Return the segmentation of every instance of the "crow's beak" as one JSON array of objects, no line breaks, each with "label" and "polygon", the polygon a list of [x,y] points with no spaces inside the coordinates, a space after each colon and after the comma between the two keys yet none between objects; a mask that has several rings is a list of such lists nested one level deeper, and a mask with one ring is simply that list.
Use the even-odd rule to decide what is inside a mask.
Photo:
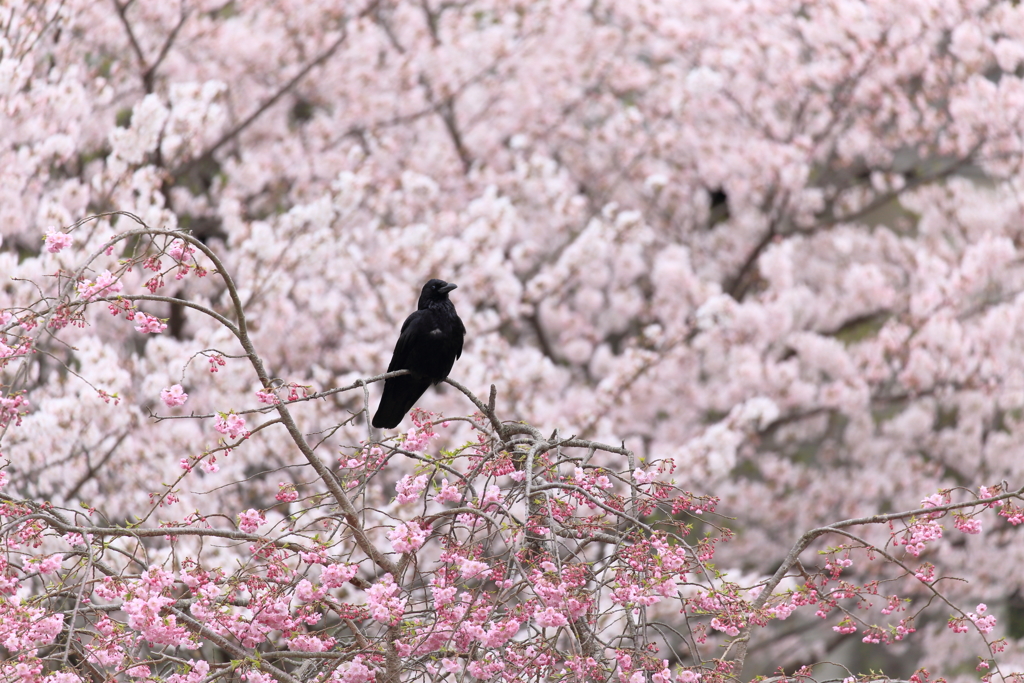
[{"label": "crow's beak", "polygon": [[453,283],[448,283],[441,287],[437,290],[439,293],[446,294],[457,288],[457,285]]}]

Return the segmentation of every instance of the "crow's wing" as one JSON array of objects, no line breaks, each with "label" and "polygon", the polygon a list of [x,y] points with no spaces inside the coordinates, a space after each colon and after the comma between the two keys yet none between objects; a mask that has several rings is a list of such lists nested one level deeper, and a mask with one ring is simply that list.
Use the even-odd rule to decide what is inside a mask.
[{"label": "crow's wing", "polygon": [[406,318],[400,331],[400,334],[395,347],[391,361],[388,367],[388,372],[407,368],[414,328],[413,320],[418,317],[421,312],[417,311]]},{"label": "crow's wing", "polygon": [[[430,380],[413,374],[386,379],[379,405],[371,423],[377,428],[394,428],[399,424],[405,415],[430,385]],[[407,318],[403,324],[388,368],[388,372],[409,368],[417,343],[423,344],[417,337],[421,335],[424,323],[430,324],[424,311],[416,311]]]},{"label": "crow's wing", "polygon": [[456,359],[460,358],[463,348],[464,338],[466,331],[465,326],[456,313],[455,315],[455,321],[457,324],[457,342],[455,356]]},{"label": "crow's wing", "polygon": [[396,427],[427,389],[431,383],[429,379],[412,375],[405,375],[386,380],[380,403],[372,421],[373,427],[390,429]]}]

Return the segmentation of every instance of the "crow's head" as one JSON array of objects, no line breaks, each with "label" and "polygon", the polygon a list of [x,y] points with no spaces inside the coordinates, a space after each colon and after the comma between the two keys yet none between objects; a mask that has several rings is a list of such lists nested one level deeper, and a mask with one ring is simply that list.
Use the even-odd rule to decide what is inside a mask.
[{"label": "crow's head", "polygon": [[429,306],[431,302],[439,302],[448,300],[448,293],[457,288],[457,285],[436,278],[430,280],[423,286],[419,300],[418,308],[423,309]]}]

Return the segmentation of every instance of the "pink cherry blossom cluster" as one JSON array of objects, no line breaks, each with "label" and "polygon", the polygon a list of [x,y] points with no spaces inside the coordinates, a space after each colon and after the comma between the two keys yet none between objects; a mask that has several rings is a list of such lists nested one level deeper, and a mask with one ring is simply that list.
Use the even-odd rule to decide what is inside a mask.
[{"label": "pink cherry blossom cluster", "polygon": [[414,522],[399,524],[387,535],[395,552],[400,553],[407,553],[414,552],[420,549],[429,535],[429,529],[425,528]]},{"label": "pink cherry blossom cluster", "polygon": [[83,279],[77,286],[77,290],[82,300],[89,301],[97,297],[115,295],[123,290],[124,284],[108,270],[104,270],[93,280]]},{"label": "pink cherry blossom cluster", "polygon": [[138,322],[135,326],[135,330],[142,333],[157,334],[162,332],[167,329],[167,324],[160,319],[145,313],[137,313]]},{"label": "pink cherry blossom cluster", "polygon": [[5,428],[12,423],[16,426],[20,425],[24,416],[27,414],[30,407],[30,402],[22,394],[0,397],[0,429]]},{"label": "pink cherry blossom cluster", "polygon": [[273,390],[259,390],[256,392],[257,400],[261,403],[274,405],[280,402]]},{"label": "pink cherry blossom cluster", "polygon": [[397,503],[401,505],[412,503],[417,501],[421,492],[426,488],[428,477],[425,473],[417,476],[407,475],[403,476],[401,480],[395,486],[397,495],[396,498]]},{"label": "pink cherry blossom cluster", "polygon": [[275,498],[278,502],[288,503],[296,501],[298,498],[298,493],[293,483],[285,482],[279,483],[279,490]]},{"label": "pink cherry blossom cluster", "polygon": [[31,340],[25,342],[12,347],[0,340],[0,363],[3,363],[5,359],[9,359],[32,352],[32,347]]},{"label": "pink cherry blossom cluster", "polygon": [[51,226],[47,230],[44,238],[46,250],[51,253],[58,253],[64,249],[70,247],[73,242],[73,237],[66,233],[62,232]]},{"label": "pink cherry blossom cluster", "polygon": [[168,255],[177,261],[182,262],[187,260],[195,253],[195,249],[191,245],[180,239],[176,239],[171,244],[167,251]]},{"label": "pink cherry blossom cluster", "polygon": [[951,618],[948,623],[948,628],[955,633],[966,633],[969,629],[968,624],[973,623],[977,630],[984,635],[991,633],[995,626],[996,622],[996,617],[990,614],[986,615],[987,606],[983,603],[978,605],[975,612],[968,613],[964,616]]},{"label": "pink cherry blossom cluster", "polygon": [[247,434],[245,418],[232,412],[230,413],[222,413],[218,415],[214,422],[214,429],[232,439],[238,439],[243,437]]},{"label": "pink cherry blossom cluster", "polygon": [[188,400],[188,395],[179,383],[175,385],[162,389],[160,393],[161,400],[169,407],[173,407],[182,405]]},{"label": "pink cherry blossom cluster", "polygon": [[398,596],[400,588],[395,583],[393,577],[389,574],[385,574],[381,579],[368,589],[366,594],[367,604],[371,615],[376,621],[387,624],[396,624],[402,617],[405,611],[406,602]]},{"label": "pink cherry blossom cluster", "polygon": [[924,551],[927,543],[942,538],[942,526],[932,522],[918,522],[910,525],[904,530],[898,534],[894,533],[893,544],[897,546],[901,545],[905,546],[908,553],[916,557]]},{"label": "pink cherry blossom cluster", "polygon": [[266,523],[266,519],[264,515],[258,511],[251,508],[239,514],[239,528],[248,533],[253,533],[261,526]]}]

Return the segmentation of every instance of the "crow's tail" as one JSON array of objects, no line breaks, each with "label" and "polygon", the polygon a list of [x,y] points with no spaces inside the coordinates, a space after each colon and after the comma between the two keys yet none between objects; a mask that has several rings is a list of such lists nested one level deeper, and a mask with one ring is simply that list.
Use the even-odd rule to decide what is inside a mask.
[{"label": "crow's tail", "polygon": [[414,375],[405,375],[386,379],[384,389],[378,409],[372,420],[372,425],[379,429],[389,429],[397,426],[408,412],[431,384],[429,379]]}]

